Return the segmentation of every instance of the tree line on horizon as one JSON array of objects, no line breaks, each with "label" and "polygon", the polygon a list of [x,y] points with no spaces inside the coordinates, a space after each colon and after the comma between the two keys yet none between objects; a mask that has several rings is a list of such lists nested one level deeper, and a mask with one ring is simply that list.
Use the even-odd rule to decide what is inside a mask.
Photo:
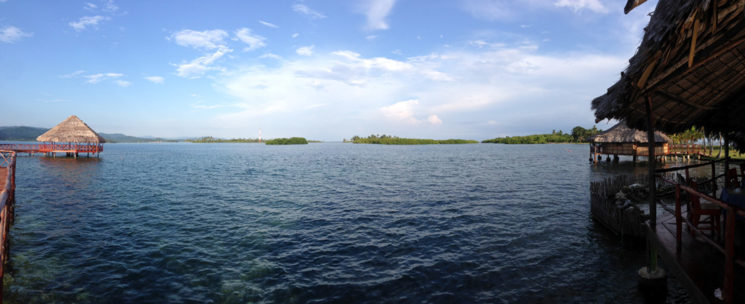
[{"label": "tree line on horizon", "polygon": [[389,135],[376,135],[374,134],[367,137],[354,136],[351,138],[351,142],[357,144],[373,144],[396,145],[410,145],[433,144],[474,144],[479,142],[475,140],[453,139],[440,140],[430,139],[403,138]]},{"label": "tree line on horizon", "polygon": [[595,125],[590,129],[586,129],[580,126],[577,126],[573,128],[571,133],[565,133],[561,130],[554,130],[549,134],[540,134],[521,136],[516,136],[510,137],[510,136],[484,140],[482,143],[516,144],[536,144],[559,143],[587,143],[589,137],[593,136],[602,132],[604,130],[598,129]]}]

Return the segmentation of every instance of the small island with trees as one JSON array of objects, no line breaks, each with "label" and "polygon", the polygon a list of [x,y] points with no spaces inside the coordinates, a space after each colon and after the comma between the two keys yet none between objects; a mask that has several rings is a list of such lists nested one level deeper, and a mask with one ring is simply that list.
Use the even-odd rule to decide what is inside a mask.
[{"label": "small island with trees", "polygon": [[186,142],[197,143],[260,143],[261,141],[260,139],[242,138],[225,139],[221,138],[217,138],[210,136],[203,137],[192,139],[187,139]]},{"label": "small island with trees", "polygon": [[598,129],[594,126],[590,129],[586,129],[580,126],[577,126],[572,129],[571,135],[560,130],[558,131],[554,130],[551,134],[542,134],[522,136],[506,137],[499,137],[482,141],[482,143],[516,144],[537,144],[560,143],[587,143],[587,138],[602,132],[602,130]]},{"label": "small island with trees", "polygon": [[305,138],[301,137],[292,137],[290,138],[278,138],[265,141],[266,146],[267,145],[293,145],[308,144],[308,142]]},{"label": "small island with trees", "polygon": [[357,136],[351,137],[351,142],[357,144],[373,144],[396,145],[412,145],[435,144],[476,144],[479,142],[475,140],[453,139],[440,140],[428,139],[401,138],[396,136],[384,135],[371,135],[365,138]]}]

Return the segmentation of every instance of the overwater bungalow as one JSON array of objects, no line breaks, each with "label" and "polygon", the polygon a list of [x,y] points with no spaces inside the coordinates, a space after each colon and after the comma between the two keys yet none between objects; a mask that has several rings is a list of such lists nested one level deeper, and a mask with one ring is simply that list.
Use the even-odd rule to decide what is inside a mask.
[{"label": "overwater bungalow", "polygon": [[[590,160],[594,162],[598,162],[603,154],[608,156],[608,160],[612,154],[616,162],[618,159],[619,155],[623,155],[632,156],[635,162],[638,156],[648,156],[648,140],[646,132],[636,129],[629,128],[624,122],[620,122],[606,131],[590,137]],[[662,132],[656,131],[654,140],[655,142],[655,155],[659,157],[669,154],[669,144],[670,138]]]},{"label": "overwater bungalow", "polygon": [[67,156],[78,157],[80,153],[87,153],[87,155],[97,155],[103,151],[103,143],[107,142],[84,122],[76,116],[72,115],[54,127],[43,134],[37,137],[37,141],[42,142],[39,146],[38,152],[46,153],[52,155],[56,153],[66,153]]},{"label": "overwater bungalow", "polygon": [[[655,279],[664,273],[657,265],[658,254],[666,261],[665,265],[687,288],[692,298],[699,302],[745,303],[745,260],[742,247],[736,254],[735,246],[745,244],[742,229],[745,225],[745,195],[736,173],[732,174],[728,152],[729,142],[745,149],[745,26],[745,0],[696,1],[692,0],[659,0],[637,52],[629,61],[629,66],[621,74],[621,79],[591,103],[597,120],[614,119],[626,121],[630,127],[646,130],[649,144],[654,142],[654,130],[676,133],[693,127],[704,128],[708,132],[722,132],[725,140],[724,174],[718,171],[714,163],[704,164],[711,167],[712,176],[706,181],[707,194],[699,191],[700,184],[665,178],[665,173],[672,170],[688,172],[691,167],[655,170],[654,152],[650,153],[648,185],[669,184],[674,186],[674,208],[667,208],[658,216],[657,211],[658,196],[654,186],[649,190],[650,214],[646,225],[650,242],[648,266],[639,270],[644,279]],[[624,10],[628,12],[646,1],[642,0],[628,0]],[[701,201],[705,201],[714,211],[703,211]],[[710,233],[701,233],[704,228],[711,229]],[[683,233],[683,225],[690,230]],[[702,222],[708,218],[708,226]]]}]

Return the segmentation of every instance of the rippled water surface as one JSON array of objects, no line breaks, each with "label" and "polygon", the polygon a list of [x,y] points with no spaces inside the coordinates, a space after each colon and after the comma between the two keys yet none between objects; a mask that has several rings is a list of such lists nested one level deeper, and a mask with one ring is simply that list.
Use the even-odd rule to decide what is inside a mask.
[{"label": "rippled water surface", "polygon": [[276,303],[379,302],[639,302],[634,271],[644,263],[638,251],[628,249],[589,218],[589,182],[612,173],[588,164],[589,150],[586,145],[539,145],[535,146],[475,145],[388,146],[324,143],[299,146],[266,146],[262,144],[108,144],[100,159],[74,159],[22,157],[18,160],[16,221],[11,231],[11,269],[5,283],[7,302],[125,302]]}]

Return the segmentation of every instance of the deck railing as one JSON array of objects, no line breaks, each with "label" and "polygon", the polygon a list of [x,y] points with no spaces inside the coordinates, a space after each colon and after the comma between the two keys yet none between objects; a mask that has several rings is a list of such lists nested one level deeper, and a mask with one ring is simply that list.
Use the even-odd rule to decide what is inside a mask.
[{"label": "deck railing", "polygon": [[674,155],[708,155],[707,151],[706,146],[698,144],[671,144],[669,147],[669,154]]},{"label": "deck railing", "polygon": [[89,153],[98,153],[103,152],[103,145],[93,143],[89,144],[83,143],[40,143],[36,144],[0,144],[0,150],[4,150],[24,152],[35,153],[64,152]]},{"label": "deck railing", "polygon": [[[9,260],[9,233],[10,225],[13,220],[13,210],[15,191],[15,179],[16,155],[16,151],[0,151],[0,168],[5,168],[7,172],[4,185],[0,185],[1,189],[0,196],[0,285],[2,281],[6,264]],[[2,303],[2,286],[0,286],[0,303]]]},{"label": "deck railing", "polygon": [[[675,211],[666,209],[673,212],[675,216],[676,232],[675,230],[676,242],[676,250],[681,251],[682,233],[682,226],[684,222],[693,233],[697,233],[703,236],[703,240],[724,255],[723,300],[727,303],[734,303],[734,264],[745,267],[745,261],[735,258],[735,235],[736,215],[745,217],[745,210],[738,207],[726,203],[716,198],[716,180],[724,175],[716,175],[715,164],[723,160],[715,161],[689,166],[656,170],[658,178],[665,182],[675,186]],[[716,205],[726,213],[724,232],[724,242],[723,246],[719,242],[708,237],[700,230],[694,226],[688,218],[682,216],[681,189],[691,195],[696,195]],[[686,184],[690,180],[689,169],[712,165],[712,178],[701,183],[712,182],[712,196],[701,192],[677,181],[662,177],[661,173],[681,170],[685,170],[686,175],[685,180]]]}]

